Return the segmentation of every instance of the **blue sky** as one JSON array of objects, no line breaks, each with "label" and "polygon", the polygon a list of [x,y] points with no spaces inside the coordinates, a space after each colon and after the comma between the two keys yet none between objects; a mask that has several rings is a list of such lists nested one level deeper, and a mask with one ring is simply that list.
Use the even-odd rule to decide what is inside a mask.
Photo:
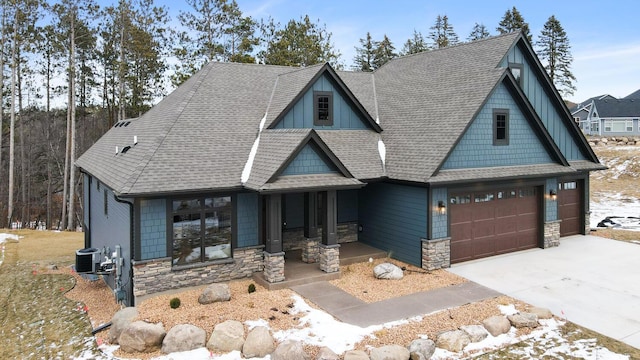
[{"label": "blue sky", "polygon": [[[332,34],[332,41],[342,55],[342,61],[347,69],[352,65],[355,52],[354,48],[368,31],[376,41],[381,39],[385,33],[399,50],[415,29],[426,36],[438,15],[447,15],[460,39],[465,40],[476,22],[485,24],[492,34],[497,34],[495,29],[507,9],[515,5],[528,23],[535,42],[544,24],[551,15],[555,15],[565,29],[570,40],[574,59],[572,70],[577,79],[577,92],[568,100],[581,101],[593,96],[607,93],[617,97],[623,97],[640,88],[640,28],[638,24],[640,1],[634,0],[584,1],[562,0],[513,1],[493,0],[478,1],[434,0],[399,0],[389,1],[367,0],[333,0],[313,1],[291,0],[236,0],[244,14],[258,19],[272,17],[281,23],[308,14],[312,20],[319,20]],[[158,4],[166,5],[174,21],[178,11],[185,8],[184,1],[156,0]]]}]

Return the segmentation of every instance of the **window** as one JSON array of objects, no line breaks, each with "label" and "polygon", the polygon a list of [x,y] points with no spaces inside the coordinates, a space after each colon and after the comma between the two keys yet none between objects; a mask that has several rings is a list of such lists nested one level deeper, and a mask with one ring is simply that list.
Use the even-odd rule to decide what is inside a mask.
[{"label": "window", "polygon": [[520,86],[522,87],[523,83],[523,73],[524,71],[523,64],[515,63],[509,63],[509,68],[512,74]]},{"label": "window", "polygon": [[457,204],[467,204],[471,202],[471,195],[467,194],[466,195],[458,196],[451,196],[450,199],[450,204],[454,205]]},{"label": "window", "polygon": [[493,201],[494,199],[494,194],[492,193],[484,193],[482,194],[475,194],[474,197],[474,202],[477,203]]},{"label": "window", "polygon": [[333,114],[332,93],[330,92],[314,91],[314,125],[323,126],[333,126]]},{"label": "window", "polygon": [[573,181],[571,182],[566,182],[563,184],[564,188],[564,190],[570,190],[577,189],[577,182]]},{"label": "window", "polygon": [[633,132],[633,120],[604,120],[604,132]]},{"label": "window", "polygon": [[177,199],[172,201],[172,220],[173,228],[172,257],[173,265],[183,265],[219,259],[231,258],[232,222],[232,199],[229,195],[224,197],[212,197],[185,199]]},{"label": "window", "polygon": [[508,135],[509,131],[509,109],[494,109],[493,114],[493,141],[494,145],[508,145],[509,143]]}]

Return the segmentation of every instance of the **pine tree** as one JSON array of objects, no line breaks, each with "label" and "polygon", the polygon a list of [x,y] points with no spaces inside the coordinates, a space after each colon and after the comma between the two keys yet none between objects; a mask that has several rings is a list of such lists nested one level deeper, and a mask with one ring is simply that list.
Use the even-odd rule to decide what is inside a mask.
[{"label": "pine tree", "polygon": [[255,35],[257,28],[257,23],[252,17],[244,17],[235,0],[232,0],[230,3],[222,5],[221,23],[222,31],[223,61],[246,63],[255,63],[256,59],[252,54],[254,48],[259,44],[259,40]]},{"label": "pine tree", "polygon": [[475,24],[468,38],[466,39],[469,41],[473,41],[486,38],[490,36],[489,32],[484,24],[475,23]]},{"label": "pine tree", "polygon": [[576,80],[570,69],[573,58],[570,49],[569,39],[565,31],[559,21],[553,15],[546,21],[536,44],[538,50],[538,54],[543,63],[546,63],[545,68],[552,82],[563,96],[570,96],[575,92],[576,88],[574,84]]},{"label": "pine tree", "polygon": [[414,29],[412,38],[408,39],[405,43],[401,52],[401,55],[408,55],[423,52],[429,50],[424,37],[421,33]]},{"label": "pine tree", "polygon": [[374,62],[373,60],[374,69],[380,68],[383,65],[394,58],[398,56],[395,52],[395,48],[390,40],[385,33],[382,41],[379,42],[377,47],[375,51]]},{"label": "pine tree", "polygon": [[370,32],[367,32],[366,37],[359,39],[360,47],[355,47],[356,52],[356,56],[354,58],[354,68],[359,71],[369,72],[374,70],[374,66],[375,52],[378,45],[377,42],[373,41]]},{"label": "pine tree", "polygon": [[444,48],[453,45],[457,44],[459,41],[458,37],[454,30],[452,25],[449,23],[447,15],[442,16],[438,15],[436,19],[436,23],[431,27],[430,26],[431,31],[429,37],[433,43],[432,47],[435,49]]},{"label": "pine tree", "polygon": [[529,26],[515,6],[511,10],[507,10],[504,15],[502,19],[499,23],[499,25],[496,29],[500,34],[504,34],[514,32],[520,29],[525,37],[530,41],[532,41],[532,37],[529,31]]}]

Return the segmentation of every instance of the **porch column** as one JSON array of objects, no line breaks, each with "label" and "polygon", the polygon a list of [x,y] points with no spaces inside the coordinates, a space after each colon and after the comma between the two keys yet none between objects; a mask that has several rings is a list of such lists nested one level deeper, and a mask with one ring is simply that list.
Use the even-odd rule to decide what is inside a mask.
[{"label": "porch column", "polygon": [[305,238],[301,253],[301,260],[306,263],[315,263],[319,261],[319,247],[320,239],[318,236],[318,232],[317,197],[317,192],[308,192],[304,194],[304,236]]},{"label": "porch column", "polygon": [[337,242],[337,197],[336,190],[330,190],[323,193],[322,200],[322,211],[323,222],[322,235],[322,243],[320,246],[320,269],[328,273],[337,272],[340,270],[339,253],[339,249],[340,245]]},{"label": "porch column", "polygon": [[282,198],[280,194],[272,194],[265,197],[266,205],[266,234],[264,260],[264,274],[265,280],[271,283],[280,282],[285,280],[284,271],[284,253],[282,250],[282,216],[281,212],[282,206]]}]

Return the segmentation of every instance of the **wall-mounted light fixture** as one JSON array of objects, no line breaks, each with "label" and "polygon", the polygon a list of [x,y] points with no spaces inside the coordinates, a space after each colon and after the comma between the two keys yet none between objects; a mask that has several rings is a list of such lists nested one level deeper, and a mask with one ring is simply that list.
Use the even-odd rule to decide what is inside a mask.
[{"label": "wall-mounted light fixture", "polygon": [[439,214],[443,215],[446,214],[446,206],[444,201],[440,200],[439,199],[437,207]]},{"label": "wall-mounted light fixture", "polygon": [[557,199],[557,194],[556,190],[552,189],[549,192],[549,196],[552,201],[556,201]]}]

